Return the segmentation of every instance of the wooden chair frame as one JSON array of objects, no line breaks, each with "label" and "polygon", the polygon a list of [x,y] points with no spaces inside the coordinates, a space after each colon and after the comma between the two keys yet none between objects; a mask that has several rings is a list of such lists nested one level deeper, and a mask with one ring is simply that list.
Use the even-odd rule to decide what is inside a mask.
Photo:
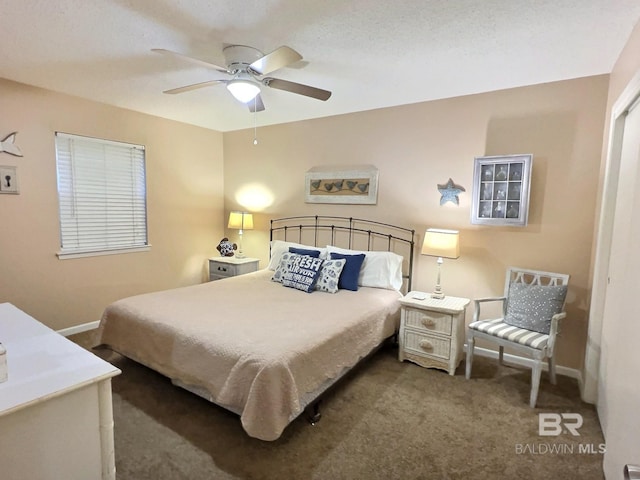
[{"label": "wooden chair frame", "polygon": [[[466,379],[470,378],[472,366],[475,340],[477,338],[499,344],[499,364],[503,364],[504,347],[508,347],[516,351],[529,355],[533,359],[530,398],[529,404],[531,408],[535,408],[537,400],[542,369],[542,363],[546,358],[548,362],[550,382],[556,385],[555,358],[555,351],[556,339],[560,331],[560,321],[567,316],[565,311],[552,316],[548,342],[542,349],[523,345],[514,341],[470,328],[467,329]],[[503,319],[506,314],[508,299],[509,288],[511,284],[520,283],[531,285],[568,285],[570,275],[509,267],[506,273],[504,292],[503,297],[493,297],[476,299],[472,323],[480,320],[481,310],[481,304],[488,302],[502,302],[502,309]]]}]

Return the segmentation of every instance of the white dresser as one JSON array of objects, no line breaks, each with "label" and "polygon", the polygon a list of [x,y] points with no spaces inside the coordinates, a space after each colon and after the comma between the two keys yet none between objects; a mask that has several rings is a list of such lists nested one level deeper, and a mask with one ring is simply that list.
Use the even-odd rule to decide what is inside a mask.
[{"label": "white dresser", "polygon": [[115,479],[115,473],[111,378],[119,374],[120,370],[47,327],[9,303],[1,303],[0,308],[0,341],[6,349],[7,380],[0,384],[0,477],[4,480],[72,480]]},{"label": "white dresser", "polygon": [[402,306],[401,315],[401,325],[399,335],[399,361],[408,360],[424,367],[442,369],[453,375],[462,358],[465,334],[465,314],[466,306],[470,303],[470,299],[447,296],[442,299],[435,299],[421,292],[409,292],[400,302]]}]

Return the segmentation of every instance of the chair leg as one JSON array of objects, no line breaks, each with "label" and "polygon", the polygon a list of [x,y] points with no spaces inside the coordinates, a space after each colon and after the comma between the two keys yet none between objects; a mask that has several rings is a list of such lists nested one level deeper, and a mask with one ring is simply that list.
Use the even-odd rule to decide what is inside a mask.
[{"label": "chair leg", "polygon": [[536,403],[538,394],[541,375],[542,367],[542,359],[535,359],[534,364],[532,370],[531,384],[530,403],[530,408],[535,408]]},{"label": "chair leg", "polygon": [[475,340],[473,336],[469,334],[467,341],[466,363],[466,367],[465,374],[466,379],[470,379],[473,358],[474,344]]},{"label": "chair leg", "polygon": [[550,382],[551,384],[556,385],[556,379],[555,362],[555,358],[553,354],[552,356],[548,357],[549,374]]},{"label": "chair leg", "polygon": [[498,361],[499,365],[503,365],[504,347],[500,345],[499,348],[499,354]]}]

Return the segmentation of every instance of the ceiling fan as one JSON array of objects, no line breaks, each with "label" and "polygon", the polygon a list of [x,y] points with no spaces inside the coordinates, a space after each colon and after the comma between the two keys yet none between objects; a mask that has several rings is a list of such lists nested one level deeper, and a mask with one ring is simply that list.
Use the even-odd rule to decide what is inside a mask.
[{"label": "ceiling fan", "polygon": [[176,94],[224,83],[234,97],[241,102],[247,104],[251,112],[263,111],[265,108],[260,93],[260,87],[265,86],[325,101],[330,98],[331,92],[326,90],[290,81],[267,76],[274,71],[292,64],[302,59],[300,54],[288,46],[282,46],[267,55],[252,47],[241,45],[228,45],[223,50],[226,63],[226,67],[219,66],[212,63],[165,49],[152,49],[152,51],[162,54],[183,59],[196,64],[207,67],[229,76],[229,79],[217,79],[167,90],[162,93],[169,94]]}]

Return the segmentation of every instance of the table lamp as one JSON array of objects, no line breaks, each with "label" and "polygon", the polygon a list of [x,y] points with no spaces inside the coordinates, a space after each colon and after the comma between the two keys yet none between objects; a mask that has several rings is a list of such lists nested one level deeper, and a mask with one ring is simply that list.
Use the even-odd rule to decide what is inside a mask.
[{"label": "table lamp", "polygon": [[438,269],[436,285],[431,297],[435,299],[441,299],[445,297],[441,287],[441,266],[444,258],[458,259],[459,255],[459,232],[454,230],[450,230],[430,228],[426,230],[423,244],[421,254],[425,255],[438,257],[437,261]]},{"label": "table lamp", "polygon": [[251,213],[243,212],[230,212],[228,227],[230,229],[239,229],[239,240],[238,251],[235,258],[245,258],[245,256],[242,247],[242,242],[243,230],[249,230],[253,229],[253,218]]}]

